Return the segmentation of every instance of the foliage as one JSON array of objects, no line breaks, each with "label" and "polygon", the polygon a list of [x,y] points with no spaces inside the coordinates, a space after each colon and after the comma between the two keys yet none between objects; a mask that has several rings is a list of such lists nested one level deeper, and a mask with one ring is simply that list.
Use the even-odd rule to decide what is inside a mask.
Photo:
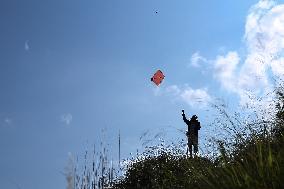
[{"label": "foliage", "polygon": [[233,139],[215,140],[219,150],[219,154],[216,158],[203,157],[189,158],[182,153],[172,153],[179,150],[178,146],[170,151],[167,148],[159,148],[158,153],[154,150],[147,151],[143,156],[131,160],[123,179],[118,180],[114,188],[127,189],[139,188],[144,189],[159,188],[163,189],[172,188],[198,188],[202,189],[227,188],[233,189],[252,188],[258,189],[261,188],[265,189],[272,188],[284,188],[284,139],[283,135],[284,117],[284,88],[277,88],[275,106],[277,111],[274,116],[274,120],[267,121],[263,115],[252,121],[246,120],[241,121],[235,117],[230,117],[224,110],[217,106],[223,116],[224,120],[218,122],[227,128]]},{"label": "foliage", "polygon": [[189,188],[196,187],[200,181],[199,175],[206,175],[204,171],[203,167],[208,167],[213,166],[209,160],[205,158],[199,158],[191,159],[181,154],[177,155],[170,152],[161,151],[158,155],[153,156],[149,153],[145,156],[141,157],[137,159],[128,167],[127,172],[124,179],[115,186],[118,188],[123,188],[127,189],[138,188]]},{"label": "foliage", "polygon": [[[193,158],[186,157],[184,150],[184,140],[177,144],[173,144],[165,146],[163,142],[159,145],[147,147],[146,150],[135,158],[131,158],[126,165],[125,172],[122,178],[114,169],[112,165],[107,165],[108,160],[106,150],[101,144],[101,153],[96,153],[94,148],[91,169],[87,168],[88,164],[87,159],[87,151],[85,155],[85,163],[82,174],[80,175],[76,166],[71,168],[66,174],[66,178],[68,182],[68,188],[81,189],[109,188],[126,189],[177,189],[181,188],[188,189],[212,189],[216,188],[221,189],[243,189],[247,188],[258,189],[277,189],[284,188],[284,100],[284,88],[281,84],[275,91],[276,97],[273,105],[276,111],[268,109],[269,114],[262,112],[262,115],[256,115],[253,120],[248,117],[241,117],[241,112],[228,115],[225,104],[217,105],[212,105],[218,112],[220,116],[216,118],[214,124],[219,125],[222,130],[225,137],[213,138],[214,144],[216,144],[218,152],[216,156],[197,156]],[[250,111],[253,109],[248,107]]]}]

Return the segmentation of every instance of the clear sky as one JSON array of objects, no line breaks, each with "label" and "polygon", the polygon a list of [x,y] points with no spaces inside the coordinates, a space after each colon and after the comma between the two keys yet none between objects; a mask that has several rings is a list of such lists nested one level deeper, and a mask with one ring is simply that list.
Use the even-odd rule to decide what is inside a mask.
[{"label": "clear sky", "polygon": [[[244,94],[249,89],[259,95],[269,91],[273,85],[269,76],[282,76],[284,72],[283,50],[284,46],[284,12],[283,1],[231,0],[204,1],[196,0],[44,0],[0,0],[0,188],[42,189],[65,188],[66,184],[62,172],[67,162],[69,153],[82,156],[86,146],[100,142],[101,130],[106,128],[107,142],[113,145],[113,158],[117,160],[117,136],[120,129],[122,140],[122,156],[126,157],[141,147],[139,139],[142,133],[148,130],[153,133],[164,131],[173,137],[181,136],[175,128],[186,129],[181,117],[181,110],[185,109],[187,115],[197,114],[202,125],[201,138],[215,130],[206,125],[210,118],[206,113],[207,106],[217,98],[221,98],[233,107],[238,104],[244,105],[248,100]],[[166,74],[163,82],[158,88],[149,80],[158,68]]]}]

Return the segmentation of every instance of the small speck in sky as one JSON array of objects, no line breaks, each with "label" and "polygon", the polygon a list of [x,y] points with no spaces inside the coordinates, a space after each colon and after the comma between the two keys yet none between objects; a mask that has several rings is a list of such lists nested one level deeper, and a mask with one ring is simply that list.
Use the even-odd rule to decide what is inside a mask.
[{"label": "small speck in sky", "polygon": [[30,47],[29,46],[29,41],[27,40],[26,39],[24,47],[26,51],[29,51]]},{"label": "small speck in sky", "polygon": [[69,113],[61,115],[61,122],[65,123],[66,125],[70,125],[72,121],[73,118],[71,114]]},{"label": "small speck in sky", "polygon": [[5,120],[4,120],[6,124],[9,124],[9,126],[12,122],[13,121],[9,118],[5,118]]}]

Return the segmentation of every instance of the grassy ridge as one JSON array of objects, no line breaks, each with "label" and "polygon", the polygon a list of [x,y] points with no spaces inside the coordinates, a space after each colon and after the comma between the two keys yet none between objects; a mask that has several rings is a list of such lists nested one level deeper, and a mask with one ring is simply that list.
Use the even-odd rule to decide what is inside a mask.
[{"label": "grassy ridge", "polygon": [[156,156],[149,156],[143,159],[137,160],[129,167],[125,176],[120,182],[116,184],[116,188],[200,188],[272,188],[284,188],[283,181],[284,177],[283,173],[284,167],[283,156],[284,154],[283,137],[273,141],[267,140],[259,140],[254,143],[251,143],[236,156],[232,157],[222,155],[217,159],[214,160],[200,157],[191,159],[184,156],[178,156],[168,153],[163,153],[163,152]]},{"label": "grassy ridge", "polygon": [[[227,141],[216,141],[219,150],[219,154],[216,158],[198,157],[192,159],[188,158],[181,153],[177,152],[180,149],[174,149],[173,151],[161,150],[157,153],[152,152],[148,152],[141,158],[134,159],[127,169],[124,179],[118,180],[114,188],[124,189],[145,188],[152,188],[171,189],[178,188],[223,189],[240,189],[244,188],[261,189],[284,188],[284,139],[283,135],[284,119],[284,92],[283,88],[279,88],[277,92],[277,100],[276,105],[277,113],[273,116],[273,120],[267,122],[263,117],[253,123],[258,129],[251,132],[248,136],[242,132],[238,131],[234,131],[234,143],[226,146]],[[248,130],[251,130],[251,124],[248,124],[243,127]],[[226,113],[225,117],[229,118]]]},{"label": "grassy ridge", "polygon": [[[219,122],[227,127],[233,134],[233,141],[225,139],[215,141],[218,147],[218,155],[214,157],[202,157],[188,158],[181,149],[184,148],[183,144],[168,146],[159,145],[150,147],[138,157],[130,159],[124,177],[119,177],[113,169],[113,167],[105,165],[107,158],[105,152],[97,154],[99,164],[95,164],[96,160],[94,159],[91,169],[84,167],[84,171],[81,177],[76,173],[74,181],[75,187],[69,187],[76,189],[97,189],[106,188],[129,189],[188,189],[243,189],[247,188],[258,189],[279,189],[284,188],[284,102],[284,88],[280,87],[276,93],[276,112],[272,116],[272,120],[267,121],[263,116],[259,117],[251,123],[247,123],[248,120],[240,121],[229,116],[225,111],[221,110],[220,111],[225,120]],[[242,127],[242,130],[237,130],[237,124]],[[72,180],[72,173],[68,176],[69,181]]]}]

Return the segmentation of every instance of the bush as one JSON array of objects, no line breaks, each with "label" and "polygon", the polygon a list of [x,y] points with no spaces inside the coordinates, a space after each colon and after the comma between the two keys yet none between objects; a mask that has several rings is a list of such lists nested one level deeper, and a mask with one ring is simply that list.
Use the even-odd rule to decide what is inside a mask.
[{"label": "bush", "polygon": [[[218,123],[226,126],[232,132],[233,141],[223,140],[215,140],[219,150],[219,155],[214,158],[202,157],[188,158],[182,153],[174,153],[180,150],[176,148],[169,151],[168,148],[157,148],[153,147],[152,149],[159,149],[157,153],[153,151],[149,151],[142,156],[132,160],[128,167],[124,178],[116,181],[115,188],[127,189],[144,188],[146,189],[157,188],[165,189],[170,188],[189,188],[212,189],[216,188],[220,189],[224,188],[237,189],[248,188],[257,189],[284,188],[284,139],[283,135],[284,121],[284,89],[280,87],[276,93],[276,108],[277,112],[274,116],[274,120],[268,122],[263,116],[257,117],[258,119],[249,124],[247,119],[242,122],[235,118],[231,118],[227,113],[216,106],[221,111],[221,115],[232,125],[232,129],[224,120]],[[237,130],[236,124],[242,126],[243,130]]]}]

